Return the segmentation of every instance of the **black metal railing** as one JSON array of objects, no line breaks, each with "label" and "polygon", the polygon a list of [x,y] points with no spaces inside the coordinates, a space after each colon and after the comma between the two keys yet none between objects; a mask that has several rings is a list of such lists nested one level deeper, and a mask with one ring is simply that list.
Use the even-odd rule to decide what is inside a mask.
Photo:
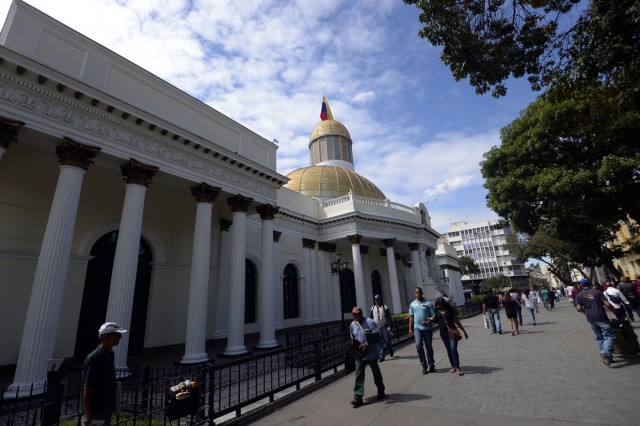
[{"label": "black metal railing", "polygon": [[[116,371],[122,390],[122,412],[113,420],[115,425],[168,424],[167,409],[171,402],[169,388],[188,379],[198,382],[197,409],[184,418],[181,424],[215,424],[216,419],[241,416],[250,410],[252,405],[273,403],[286,390],[297,391],[311,383],[315,383],[342,371],[349,340],[348,332],[328,333],[336,327],[331,326],[319,332],[291,334],[301,342],[277,349],[226,362],[195,365],[175,365],[167,367],[148,367],[138,370]],[[63,380],[50,382],[45,389],[45,394],[35,395],[27,391],[28,397],[0,399],[0,426],[56,424],[58,420],[66,424],[80,425],[78,411],[81,392],[80,371],[66,373]],[[392,342],[397,345],[409,340],[407,318],[392,320]],[[481,312],[481,303],[477,306],[463,307],[463,317]],[[323,336],[316,339],[310,339],[315,333]],[[54,415],[46,415],[48,411],[55,410]],[[17,389],[16,396],[24,393]],[[49,423],[44,419],[57,420]]]}]

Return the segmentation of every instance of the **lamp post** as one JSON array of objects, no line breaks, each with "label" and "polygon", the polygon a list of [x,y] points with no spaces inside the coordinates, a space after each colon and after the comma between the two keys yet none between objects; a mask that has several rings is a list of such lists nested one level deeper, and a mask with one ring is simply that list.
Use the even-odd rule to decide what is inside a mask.
[{"label": "lamp post", "polygon": [[344,321],[344,310],[342,294],[342,285],[341,280],[342,274],[348,267],[348,262],[343,260],[340,252],[336,252],[335,256],[335,260],[330,263],[331,271],[332,275],[338,275],[339,281],[340,308],[341,320],[341,327],[343,331],[346,329]]}]

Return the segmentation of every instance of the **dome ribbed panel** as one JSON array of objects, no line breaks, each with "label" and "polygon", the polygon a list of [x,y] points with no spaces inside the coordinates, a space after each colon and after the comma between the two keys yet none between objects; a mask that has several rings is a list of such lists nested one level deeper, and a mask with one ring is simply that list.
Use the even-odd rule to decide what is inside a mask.
[{"label": "dome ribbed panel", "polygon": [[288,174],[289,182],[283,186],[309,197],[334,198],[347,195],[351,189],[354,195],[385,200],[387,198],[378,187],[366,178],[351,170],[345,168],[333,166],[324,165],[322,166],[313,166],[298,169]]}]

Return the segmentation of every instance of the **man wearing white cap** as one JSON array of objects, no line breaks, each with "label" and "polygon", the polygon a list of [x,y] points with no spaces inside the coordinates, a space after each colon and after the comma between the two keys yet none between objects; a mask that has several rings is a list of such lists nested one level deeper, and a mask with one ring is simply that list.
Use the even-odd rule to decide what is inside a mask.
[{"label": "man wearing white cap", "polygon": [[106,322],[100,327],[98,333],[101,342],[96,349],[88,355],[84,362],[82,380],[83,391],[80,408],[83,424],[88,426],[94,423],[98,423],[109,426],[114,406],[116,393],[116,384],[114,356],[113,348],[118,345],[123,333],[128,332],[114,322]]},{"label": "man wearing white cap", "polygon": [[383,302],[380,295],[376,294],[374,297],[374,304],[370,311],[370,318],[372,318],[378,327],[381,337],[381,339],[378,344],[378,352],[379,362],[385,361],[385,344],[389,351],[389,356],[393,358],[394,354],[393,346],[389,332],[392,321],[390,310]]}]

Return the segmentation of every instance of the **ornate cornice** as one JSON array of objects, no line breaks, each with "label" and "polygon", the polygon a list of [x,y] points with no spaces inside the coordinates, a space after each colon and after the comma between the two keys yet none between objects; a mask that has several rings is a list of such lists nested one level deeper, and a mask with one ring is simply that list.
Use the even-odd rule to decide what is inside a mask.
[{"label": "ornate cornice", "polygon": [[[280,186],[276,178],[270,178],[263,172],[256,170],[251,173],[234,160],[226,161],[229,157],[219,154],[208,154],[208,149],[199,149],[200,145],[189,146],[175,141],[164,134],[139,129],[122,118],[126,113],[119,115],[112,114],[56,92],[43,85],[38,85],[0,70],[0,99],[15,106],[41,115],[66,126],[70,126],[102,137],[111,143],[160,158],[177,167],[182,168],[244,188],[271,199],[276,199],[276,191]],[[15,83],[19,88],[8,86],[11,82]]]},{"label": "ornate cornice", "polygon": [[192,195],[195,199],[197,203],[206,203],[213,204],[221,191],[221,188],[208,185],[205,182],[195,186],[190,187],[190,191]]},{"label": "ornate cornice", "polygon": [[315,248],[316,241],[311,239],[303,238],[302,240],[304,248],[313,249]]},{"label": "ornate cornice", "polygon": [[273,220],[275,216],[278,212],[279,211],[279,207],[274,206],[267,204],[256,207],[256,210],[260,216],[262,220]]},{"label": "ornate cornice", "polygon": [[335,244],[323,242],[318,242],[318,249],[321,251],[332,253],[336,251],[337,245]]},{"label": "ornate cornice", "polygon": [[87,170],[90,165],[93,164],[93,160],[101,148],[94,147],[79,143],[65,137],[56,147],[56,156],[58,157],[58,161],[63,165],[67,165],[76,167]]},{"label": "ornate cornice", "polygon": [[151,182],[153,177],[158,170],[158,167],[147,165],[131,158],[128,163],[127,163],[120,167],[123,177],[127,184],[136,184],[148,187]]},{"label": "ornate cornice", "polygon": [[419,249],[420,245],[420,243],[408,243],[408,245],[411,251],[417,251]]},{"label": "ornate cornice", "polygon": [[362,239],[362,235],[354,234],[355,235],[351,235],[347,236],[347,238],[352,245],[359,245]]},{"label": "ornate cornice", "polygon": [[385,248],[394,247],[396,240],[396,238],[391,238],[387,239],[383,239],[382,242],[384,244]]},{"label": "ornate cornice", "polygon": [[230,228],[232,225],[232,221],[225,219],[220,219],[220,224],[222,233],[223,232],[229,232]]},{"label": "ornate cornice", "polygon": [[4,117],[0,117],[0,147],[7,149],[11,143],[17,142],[17,138],[20,127],[25,125],[25,123],[17,120],[12,120]]},{"label": "ornate cornice", "polygon": [[246,213],[250,206],[253,201],[253,198],[245,197],[239,194],[232,197],[227,198],[227,202],[232,212],[242,212]]}]

